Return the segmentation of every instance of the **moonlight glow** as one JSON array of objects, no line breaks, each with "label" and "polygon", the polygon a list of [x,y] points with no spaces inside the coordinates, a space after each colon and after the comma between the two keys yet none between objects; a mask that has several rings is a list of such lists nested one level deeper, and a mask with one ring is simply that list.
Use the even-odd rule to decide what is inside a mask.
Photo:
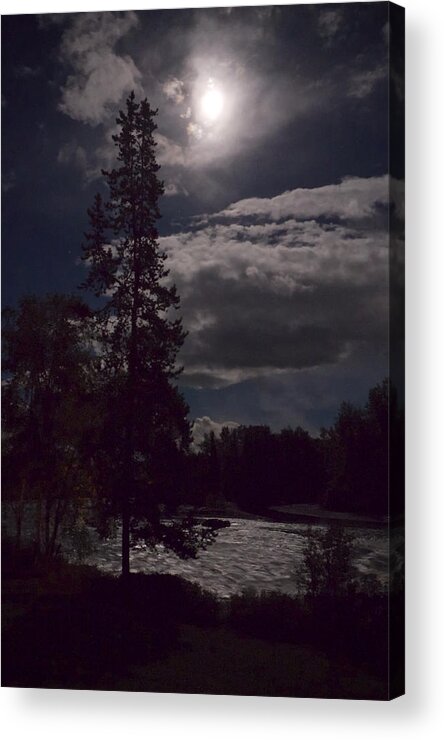
[{"label": "moonlight glow", "polygon": [[221,92],[213,87],[211,87],[203,96],[201,102],[201,110],[206,119],[212,121],[216,121],[222,113],[224,102],[223,96]]}]

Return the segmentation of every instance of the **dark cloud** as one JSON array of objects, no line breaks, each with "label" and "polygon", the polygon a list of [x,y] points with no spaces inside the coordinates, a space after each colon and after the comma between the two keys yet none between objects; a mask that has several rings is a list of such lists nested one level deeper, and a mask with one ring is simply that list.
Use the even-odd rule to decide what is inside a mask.
[{"label": "dark cloud", "polygon": [[192,419],[207,414],[212,419],[229,419],[242,424],[266,424],[277,431],[289,425],[295,426],[299,425],[317,435],[321,426],[328,426],[334,421],[340,403],[344,400],[357,404],[365,404],[368,389],[380,381],[387,373],[387,357],[377,353],[363,354],[345,362],[296,371],[258,377],[217,389],[184,387],[183,391],[190,406]]},{"label": "dark cloud", "polygon": [[86,171],[88,166],[87,161],[87,156],[84,148],[78,144],[76,140],[72,140],[62,145],[58,153],[57,158],[58,163],[64,165],[69,165],[73,164],[83,171]]},{"label": "dark cloud", "polygon": [[26,79],[31,79],[41,74],[41,67],[32,67],[25,64],[21,64],[16,67],[15,71],[16,77]]},{"label": "dark cloud", "polygon": [[318,18],[318,31],[320,36],[328,43],[336,36],[344,21],[344,14],[341,7],[335,7],[337,8],[324,9],[320,10]]},{"label": "dark cloud", "polygon": [[360,99],[365,98],[372,93],[376,85],[381,82],[385,82],[387,85],[388,65],[379,65],[374,68],[362,71],[351,76],[349,84],[349,95]]},{"label": "dark cloud", "polygon": [[8,172],[2,172],[1,185],[2,193],[6,194],[13,189],[16,185],[16,176],[13,170]]}]

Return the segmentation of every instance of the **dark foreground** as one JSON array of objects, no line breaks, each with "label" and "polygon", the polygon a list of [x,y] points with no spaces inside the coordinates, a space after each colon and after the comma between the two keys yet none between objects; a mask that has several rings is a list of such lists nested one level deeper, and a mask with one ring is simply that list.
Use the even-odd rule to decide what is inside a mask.
[{"label": "dark foreground", "polygon": [[386,649],[383,638],[386,627],[386,597],[361,595],[346,604],[311,604],[276,593],[258,595],[246,594],[222,602],[193,584],[175,576],[134,574],[125,589],[120,581],[90,568],[53,561],[29,568],[26,563],[10,565],[6,557],[3,581],[3,619],[2,686],[302,697],[388,699]]}]

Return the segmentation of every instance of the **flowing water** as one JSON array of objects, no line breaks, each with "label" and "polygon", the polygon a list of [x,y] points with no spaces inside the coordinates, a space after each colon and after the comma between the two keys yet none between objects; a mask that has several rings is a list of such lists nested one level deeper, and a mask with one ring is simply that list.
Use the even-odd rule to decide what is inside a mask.
[{"label": "flowing water", "polygon": [[[139,546],[131,551],[131,571],[150,573],[156,572],[176,574],[196,582],[204,588],[212,591],[224,598],[248,588],[259,590],[277,590],[290,594],[298,592],[296,574],[302,563],[304,546],[308,526],[304,524],[281,523],[259,520],[230,518],[231,526],[220,530],[215,543],[206,550],[199,553],[196,559],[183,560],[161,548],[155,552]],[[361,574],[375,574],[384,586],[388,584],[389,542],[387,529],[351,528],[349,532],[353,535],[354,564]],[[87,561],[106,572],[118,574],[120,567],[120,537],[97,543],[96,551]]]},{"label": "flowing water", "polygon": [[[176,574],[196,582],[204,588],[224,598],[247,589],[264,590],[276,590],[293,595],[298,591],[297,574],[303,562],[303,551],[309,524],[229,517],[230,526],[219,530],[215,542],[205,551],[200,551],[195,559],[183,560],[160,546],[154,551],[142,546],[134,547],[131,554],[131,570],[135,572]],[[394,569],[402,562],[402,533],[395,535],[390,541],[387,527],[373,528],[361,526],[346,528],[353,538],[353,562],[359,573],[376,575],[383,586],[387,586],[389,578],[389,546],[392,554],[392,565]],[[90,527],[89,536],[94,541],[94,552],[84,561],[110,574],[119,574],[121,549],[120,536],[101,541]],[[75,555],[69,540],[64,540],[62,550],[70,559],[75,560]],[[2,521],[6,531],[10,530],[11,518],[4,506]],[[32,516],[28,515],[24,535],[31,535]],[[323,528],[317,524],[314,529]]]}]

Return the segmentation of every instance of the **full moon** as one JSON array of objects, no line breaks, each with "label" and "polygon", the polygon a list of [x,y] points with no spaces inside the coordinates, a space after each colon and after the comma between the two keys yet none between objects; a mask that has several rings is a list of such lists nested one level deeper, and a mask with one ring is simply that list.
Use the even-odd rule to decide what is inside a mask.
[{"label": "full moon", "polygon": [[222,93],[218,90],[214,88],[210,88],[203,96],[201,102],[201,107],[203,115],[210,121],[215,121],[220,115],[223,109],[223,105],[224,101]]}]

